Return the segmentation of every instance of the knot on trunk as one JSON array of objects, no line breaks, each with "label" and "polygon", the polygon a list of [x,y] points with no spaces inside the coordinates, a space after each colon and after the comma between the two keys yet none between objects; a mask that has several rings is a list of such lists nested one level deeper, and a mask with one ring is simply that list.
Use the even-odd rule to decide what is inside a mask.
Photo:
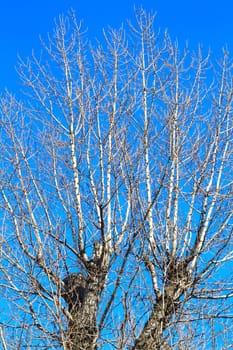
[{"label": "knot on trunk", "polygon": [[168,297],[172,298],[173,302],[177,300],[187,289],[190,284],[190,274],[187,268],[188,263],[184,260],[185,261],[178,261],[174,259],[175,260],[171,259],[173,260],[170,260],[165,271],[166,271],[165,278],[165,293]]},{"label": "knot on trunk", "polygon": [[69,312],[76,311],[83,305],[86,297],[87,291],[87,279],[83,274],[79,273],[70,273],[63,281],[64,286],[61,294],[64,299],[68,305],[69,311]]},{"label": "knot on trunk", "polygon": [[166,284],[171,284],[169,283],[176,284],[182,281],[184,282],[189,280],[189,273],[187,270],[187,265],[186,261],[182,261],[170,260],[170,261],[167,266],[166,270],[166,274],[165,276],[166,280]]}]

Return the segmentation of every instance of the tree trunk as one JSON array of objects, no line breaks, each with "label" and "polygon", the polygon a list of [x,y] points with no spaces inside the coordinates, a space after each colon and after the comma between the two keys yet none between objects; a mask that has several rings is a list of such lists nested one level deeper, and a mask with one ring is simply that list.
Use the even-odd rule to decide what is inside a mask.
[{"label": "tree trunk", "polygon": [[171,260],[167,266],[166,272],[165,285],[163,292],[160,296],[157,296],[156,301],[151,314],[144,326],[134,345],[130,350],[168,350],[173,348],[166,342],[166,340],[163,336],[164,331],[169,327],[171,319],[180,306],[180,299],[190,285],[190,279],[187,270],[187,261],[181,262],[177,262]]},{"label": "tree trunk", "polygon": [[96,322],[98,307],[101,293],[104,283],[104,274],[87,277],[81,274],[70,274],[64,281],[65,286],[62,295],[69,307],[69,313],[67,329],[67,350],[93,350],[97,349],[96,341],[98,337]]}]

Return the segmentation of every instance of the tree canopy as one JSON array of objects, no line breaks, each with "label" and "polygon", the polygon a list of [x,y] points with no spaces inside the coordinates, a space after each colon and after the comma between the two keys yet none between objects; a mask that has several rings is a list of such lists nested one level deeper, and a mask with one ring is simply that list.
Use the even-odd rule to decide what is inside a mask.
[{"label": "tree canopy", "polygon": [[86,32],[72,13],[57,20],[54,31],[42,45],[42,55],[19,61],[18,70],[24,88],[24,97],[20,99],[7,93],[1,96],[0,105],[1,148],[0,163],[1,253],[0,257],[1,285],[1,312],[0,337],[3,349],[55,349],[76,350],[113,349],[122,350],[227,348],[231,343],[233,308],[232,255],[232,180],[232,101],[233,95],[232,62],[226,49],[218,62],[199,48],[196,52],[189,52],[188,48],[180,50],[167,34],[155,30],[154,15],[139,8],[135,14],[135,21],[123,28],[105,30],[102,41],[90,43]]}]

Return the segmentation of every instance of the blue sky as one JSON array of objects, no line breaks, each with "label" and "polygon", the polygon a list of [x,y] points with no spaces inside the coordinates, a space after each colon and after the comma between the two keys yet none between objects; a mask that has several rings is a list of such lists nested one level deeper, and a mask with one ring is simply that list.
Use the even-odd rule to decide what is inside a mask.
[{"label": "blue sky", "polygon": [[18,79],[15,70],[18,54],[23,57],[30,55],[32,49],[39,50],[39,34],[46,38],[46,34],[52,30],[55,17],[62,13],[66,13],[69,8],[74,8],[77,14],[78,18],[83,19],[85,24],[88,28],[91,37],[101,36],[101,29],[109,24],[114,27],[118,27],[123,22],[127,19],[132,18],[134,5],[139,6],[141,5],[148,10],[153,10],[157,12],[157,26],[163,29],[167,28],[173,39],[177,38],[181,46],[187,39],[191,48],[195,48],[199,42],[208,49],[210,46],[215,55],[220,55],[221,51],[221,47],[227,43],[230,50],[233,54],[233,0],[227,0],[116,0],[41,0],[9,0],[0,2],[0,45],[1,49],[0,60],[0,92],[6,87],[11,91],[17,91],[18,87]]}]

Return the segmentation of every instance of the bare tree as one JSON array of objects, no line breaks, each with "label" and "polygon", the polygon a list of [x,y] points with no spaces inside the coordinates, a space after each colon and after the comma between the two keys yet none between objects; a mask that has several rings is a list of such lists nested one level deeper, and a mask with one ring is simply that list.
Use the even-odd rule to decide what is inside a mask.
[{"label": "bare tree", "polygon": [[22,103],[7,93],[1,99],[1,173],[0,188],[1,200],[1,320],[0,337],[3,349],[61,349],[71,350],[116,349],[120,350],[228,348],[231,343],[233,308],[232,255],[232,90],[232,63],[224,50],[222,60],[214,63],[199,50],[193,55],[186,49],[180,51],[177,44],[172,42],[167,34],[156,34],[154,30],[154,16],[139,10],[134,23],[126,29],[104,31],[104,42],[90,45],[84,32],[73,14],[59,19],[53,34],[43,46],[44,50],[41,58],[33,54],[31,59],[20,62],[18,70],[24,86],[25,95]]}]

